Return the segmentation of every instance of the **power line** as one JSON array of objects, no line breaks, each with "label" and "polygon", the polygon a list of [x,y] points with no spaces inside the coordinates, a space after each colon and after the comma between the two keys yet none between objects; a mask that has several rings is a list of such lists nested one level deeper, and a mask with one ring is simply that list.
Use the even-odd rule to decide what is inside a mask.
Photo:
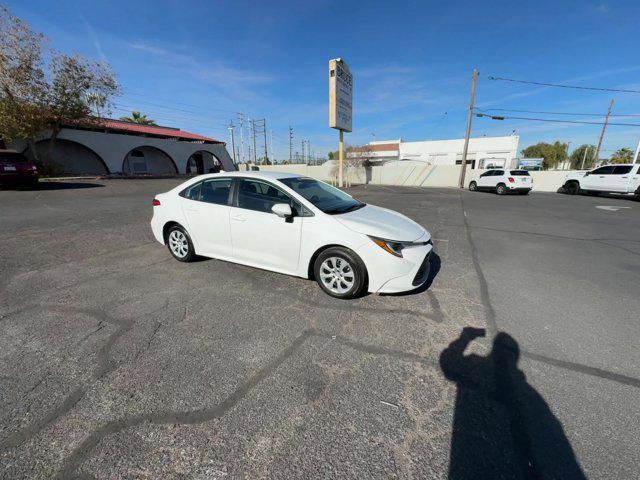
[{"label": "power line", "polygon": [[623,89],[579,86],[562,84],[549,83],[515,79],[493,76],[488,76],[487,79],[495,81],[503,81],[517,83],[529,84],[541,86],[552,87],[564,88],[571,89],[590,90],[599,91],[614,92],[631,93],[640,93],[640,90]]},{"label": "power line", "polygon": [[[489,118],[495,120],[503,120],[507,119],[518,120],[537,121],[540,122],[561,123],[582,124],[599,125],[603,125],[604,122],[578,121],[579,120],[548,119],[527,117],[505,116],[498,116],[490,115],[482,113],[476,113],[476,117],[482,117]],[[608,125],[613,126],[636,126],[640,127],[640,124],[628,123],[619,123],[609,122]]]},{"label": "power line", "polygon": [[[605,118],[606,114],[600,113],[567,112],[539,111],[526,110],[516,109],[503,109],[499,108],[481,109],[474,109],[480,112],[498,111],[513,112],[526,113],[541,114],[556,115],[579,116],[601,116]],[[640,114],[610,114],[609,117],[640,117]]]}]

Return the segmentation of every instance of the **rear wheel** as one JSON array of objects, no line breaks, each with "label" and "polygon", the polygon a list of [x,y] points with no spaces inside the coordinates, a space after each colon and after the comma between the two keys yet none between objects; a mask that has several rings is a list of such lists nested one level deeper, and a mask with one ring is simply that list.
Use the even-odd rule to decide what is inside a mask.
[{"label": "rear wheel", "polygon": [[179,261],[184,262],[191,262],[196,256],[192,241],[184,229],[179,226],[172,226],[167,235],[167,245],[173,257]]},{"label": "rear wheel", "polygon": [[567,182],[565,185],[565,190],[567,194],[571,195],[575,195],[579,193],[580,189],[579,183],[575,181],[570,181],[572,182]]},{"label": "rear wheel", "polygon": [[471,181],[469,185],[469,190],[472,191],[476,191],[477,189],[477,183],[475,181]]},{"label": "rear wheel", "polygon": [[319,255],[314,264],[314,274],[317,282],[322,289],[328,294],[334,297],[344,299],[350,299],[355,298],[362,294],[366,285],[367,276],[364,264],[360,258],[351,250],[341,247],[333,247],[325,250]]},{"label": "rear wheel", "polygon": [[507,188],[505,184],[499,183],[496,188],[496,193],[499,195],[505,195],[507,192]]}]

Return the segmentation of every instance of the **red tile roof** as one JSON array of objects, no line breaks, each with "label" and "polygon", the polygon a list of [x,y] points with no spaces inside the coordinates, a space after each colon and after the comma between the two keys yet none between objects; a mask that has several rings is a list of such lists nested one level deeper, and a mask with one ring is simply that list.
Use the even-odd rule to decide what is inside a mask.
[{"label": "red tile roof", "polygon": [[180,140],[184,140],[201,141],[207,143],[225,143],[212,138],[170,127],[146,125],[139,124],[112,119],[104,118],[87,125],[80,125],[80,128],[84,127],[103,130],[104,129],[112,131],[115,133],[120,132],[164,138],[176,138]]}]

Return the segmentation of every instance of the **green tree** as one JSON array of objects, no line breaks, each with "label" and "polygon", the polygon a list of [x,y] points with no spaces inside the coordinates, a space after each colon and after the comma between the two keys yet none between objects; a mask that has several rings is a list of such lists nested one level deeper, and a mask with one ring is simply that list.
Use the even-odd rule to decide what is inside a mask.
[{"label": "green tree", "polygon": [[570,157],[570,169],[587,169],[591,168],[595,154],[596,146],[588,144],[584,144],[579,147],[575,149],[572,153]]},{"label": "green tree", "polygon": [[528,158],[543,158],[543,169],[554,168],[567,159],[567,150],[568,144],[557,141],[552,144],[544,142],[540,142],[534,145],[529,146],[521,151],[523,157]]},{"label": "green tree", "polygon": [[124,116],[126,117],[120,117],[120,120],[128,122],[135,123],[143,125],[158,125],[154,120],[147,118],[146,114],[142,114],[138,111],[132,111],[132,115],[130,117]]},{"label": "green tree", "polygon": [[627,148],[621,148],[614,153],[611,157],[610,161],[617,164],[624,163],[633,163],[633,157],[634,153],[631,149]]}]

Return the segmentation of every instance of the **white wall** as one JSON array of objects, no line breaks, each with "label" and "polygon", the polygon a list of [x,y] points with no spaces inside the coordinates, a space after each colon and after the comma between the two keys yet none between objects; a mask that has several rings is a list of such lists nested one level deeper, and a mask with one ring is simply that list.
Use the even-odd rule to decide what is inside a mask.
[{"label": "white wall", "polygon": [[[360,167],[345,173],[345,178],[356,184],[392,185],[422,187],[457,187],[460,173],[460,166],[450,165],[420,165],[413,162],[409,165],[403,165],[399,162],[394,166],[375,166],[368,169]],[[287,172],[307,176],[329,182],[335,182],[335,162],[328,162],[320,166],[285,165],[260,166],[260,170]],[[530,172],[533,179],[533,190],[550,192],[558,190],[564,183],[564,178],[572,171],[542,171],[540,172]],[[465,178],[465,185],[467,188],[470,181],[485,171],[467,167]]]}]

